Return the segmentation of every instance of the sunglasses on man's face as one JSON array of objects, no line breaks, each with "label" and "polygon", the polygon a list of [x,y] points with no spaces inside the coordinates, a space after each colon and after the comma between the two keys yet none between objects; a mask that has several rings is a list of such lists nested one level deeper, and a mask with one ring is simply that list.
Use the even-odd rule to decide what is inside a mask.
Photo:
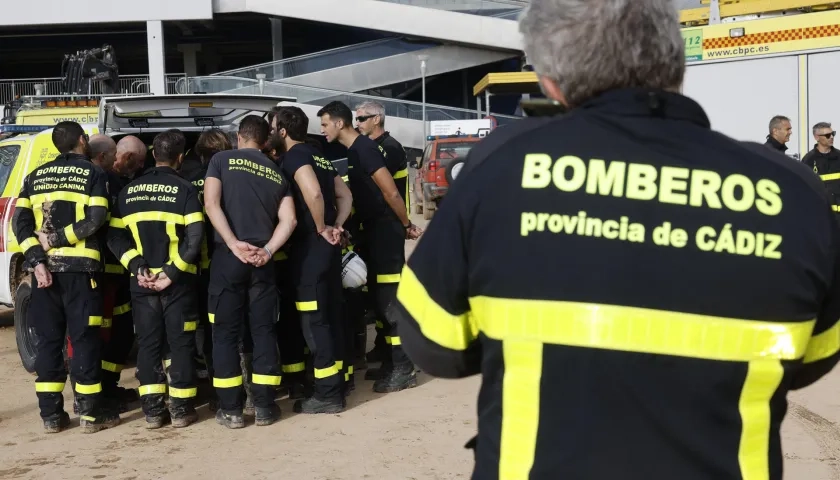
[{"label": "sunglasses on man's face", "polygon": [[375,117],[377,115],[365,115],[363,116],[357,116],[356,119],[357,122],[360,123],[364,122],[371,118]]},{"label": "sunglasses on man's face", "polygon": [[824,137],[828,139],[832,138],[832,137],[836,136],[836,131],[832,131],[832,132],[821,134],[818,136]]}]

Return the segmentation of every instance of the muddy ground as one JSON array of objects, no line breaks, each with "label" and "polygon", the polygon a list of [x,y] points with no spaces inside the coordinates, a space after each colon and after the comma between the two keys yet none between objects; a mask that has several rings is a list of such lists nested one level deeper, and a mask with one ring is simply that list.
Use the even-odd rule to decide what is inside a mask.
[{"label": "muddy ground", "polygon": [[[385,480],[466,479],[471,471],[472,455],[462,445],[476,433],[475,407],[479,378],[456,381],[433,379],[421,374],[419,388],[393,394],[376,394],[371,391],[372,382],[358,381],[356,392],[348,399],[348,410],[337,416],[305,416],[292,413],[291,401],[280,400],[284,419],[270,427],[256,427],[251,423],[243,430],[231,431],[217,425],[205,406],[199,410],[201,421],[188,429],[175,430],[170,427],[147,432],[139,409],[123,415],[121,426],[92,435],[81,435],[76,418],[74,428],[51,437],[42,433],[32,377],[22,369],[17,355],[11,312],[0,312],[0,382],[0,480],[11,479],[193,479],[286,478],[304,480]],[[789,414],[783,426],[786,478],[797,480],[821,480],[840,479],[840,393],[840,369],[805,391],[792,394]],[[137,387],[132,369],[123,372],[123,385]]]}]

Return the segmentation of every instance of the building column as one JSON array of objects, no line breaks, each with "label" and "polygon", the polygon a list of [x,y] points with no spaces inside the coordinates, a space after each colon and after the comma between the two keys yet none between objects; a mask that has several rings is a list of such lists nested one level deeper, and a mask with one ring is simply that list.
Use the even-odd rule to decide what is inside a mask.
[{"label": "building column", "polygon": [[197,70],[197,52],[200,52],[202,48],[200,44],[179,44],[177,48],[179,52],[183,53],[184,59],[184,73],[189,77],[195,77],[198,75]]},{"label": "building column", "polygon": [[[269,18],[270,22],[272,42],[272,57],[273,61],[283,60],[283,49],[282,26],[282,19],[276,18]],[[273,78],[269,78],[269,80],[284,78],[284,72],[282,66],[275,66]]]},{"label": "building column", "polygon": [[149,67],[149,87],[151,95],[164,95],[167,93],[166,86],[164,44],[162,21],[147,21],[147,28],[148,55]]}]

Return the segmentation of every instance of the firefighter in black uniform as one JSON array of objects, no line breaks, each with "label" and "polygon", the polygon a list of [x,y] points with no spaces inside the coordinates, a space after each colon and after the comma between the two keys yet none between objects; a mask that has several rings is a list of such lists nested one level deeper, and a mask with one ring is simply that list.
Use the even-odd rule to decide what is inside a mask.
[{"label": "firefighter in black uniform", "polygon": [[840,214],[840,151],[833,146],[836,133],[832,128],[831,123],[821,122],[814,125],[812,132],[816,143],[813,150],[806,154],[802,161],[806,165],[810,167],[823,181],[825,186],[832,198],[834,211]]},{"label": "firefighter in black uniform", "polygon": [[[140,383],[139,391],[148,429],[159,428],[171,420],[173,427],[185,427],[196,421],[195,400],[197,393],[195,363],[195,332],[198,322],[195,288],[198,258],[203,230],[203,214],[196,190],[175,171],[183,158],[185,142],[183,134],[170,131],[158,134],[154,140],[156,165],[127,185],[120,194],[116,208],[112,213],[107,244],[131,275],[132,302],[138,342],[137,377]],[[168,393],[170,399],[168,411],[164,402],[167,386],[163,363],[166,342],[171,356]]]},{"label": "firefighter in black uniform", "polygon": [[[102,328],[103,332],[107,332],[107,337],[103,343],[102,356],[102,376],[103,396],[111,402],[118,405],[120,413],[128,411],[132,403],[139,400],[137,390],[118,387],[121,372],[124,368],[134,341],[134,327],[131,310],[131,299],[129,275],[110,249],[106,248],[108,228],[106,223],[98,232],[105,269],[103,289],[105,300],[103,306],[104,315]],[[116,142],[109,136],[102,134],[97,134],[90,137],[91,161],[106,172],[109,204],[112,211],[124,184],[122,180],[114,170],[117,148]],[[111,214],[107,215],[109,222]]]},{"label": "firefighter in black uniform", "polygon": [[[383,105],[377,102],[364,102],[356,107],[356,122],[359,133],[367,136],[376,142],[381,148],[385,159],[385,163],[406,206],[406,211],[410,212],[408,188],[408,168],[405,150],[401,144],[385,130],[385,109]],[[382,362],[389,354],[385,337],[382,331],[386,319],[376,318],[376,325],[377,334],[374,343],[374,347],[366,356],[365,361]],[[372,368],[366,372],[365,379],[375,380],[379,375],[380,369]],[[355,327],[360,328],[366,342],[366,335],[367,329],[364,322]]]},{"label": "firefighter in black uniform", "polygon": [[345,358],[343,345],[344,333],[342,319],[341,255],[339,243],[344,221],[349,217],[353,197],[330,161],[323,158],[315,147],[305,142],[309,119],[299,107],[281,107],[273,118],[275,134],[283,139],[286,148],[281,163],[281,170],[291,182],[297,210],[298,225],[290,241],[290,253],[296,290],[296,306],[307,345],[313,357],[314,375],[314,394],[309,398],[297,401],[294,407],[295,411],[305,413],[338,413],[344,410],[344,366],[352,366],[352,359]]},{"label": "firefighter in black uniform", "polygon": [[[840,344],[840,230],[820,182],[808,168],[755,143],[739,142],[713,131],[701,106],[679,93],[685,70],[684,47],[672,0],[587,0],[588,9],[568,8],[580,0],[531,2],[520,22],[526,51],[547,96],[570,108],[568,114],[522,121],[491,133],[471,150],[462,173],[404,269],[397,307],[403,344],[418,366],[431,375],[452,379],[482,373],[474,479],[769,479],[782,479],[780,432],[788,391],[814,383],[837,363]],[[648,47],[618,59],[611,53],[627,43]],[[591,37],[609,27],[614,35]]]},{"label": "firefighter in black uniform", "polygon": [[62,352],[67,331],[75,351],[71,360],[70,375],[75,381],[75,397],[79,406],[80,424],[84,433],[91,433],[118,425],[119,413],[100,402],[101,384],[101,357],[100,328],[102,323],[101,256],[99,240],[95,234],[105,222],[108,211],[106,174],[89,160],[88,136],[77,122],[60,122],[53,128],[52,141],[60,154],[56,159],[37,168],[25,178],[17,203],[13,223],[14,233],[28,264],[35,269],[27,321],[38,330],[39,341],[36,362],[36,390],[45,432],[56,433],[69,426],[69,415],[64,411],[62,394],[67,377]]},{"label": "firefighter in black uniform", "polygon": [[[322,132],[330,142],[338,141],[348,149],[348,160],[350,188],[353,193],[355,208],[364,236],[363,258],[368,266],[368,286],[373,296],[377,318],[386,318],[385,314],[394,300],[400,279],[400,273],[405,261],[405,239],[417,239],[423,232],[410,222],[403,200],[385,163],[381,147],[368,137],[361,135],[352,128],[352,111],[343,103],[334,100],[318,111]],[[384,362],[380,374],[373,386],[375,392],[392,392],[416,386],[417,380],[413,365],[402,349],[396,325],[385,322],[383,332],[391,354],[390,362]]]},{"label": "firefighter in black uniform", "polygon": [[278,298],[272,257],[288,239],[296,226],[295,210],[288,180],[284,178],[278,166],[261,152],[269,134],[269,125],[262,117],[250,115],[241,120],[238,136],[238,150],[217,153],[211,160],[205,180],[205,208],[214,228],[216,245],[213,253],[208,308],[214,320],[213,344],[214,384],[219,400],[216,421],[229,428],[243,428],[242,376],[238,347],[247,303],[248,319],[254,352],[251,385],[257,425],[269,425],[280,419],[280,409],[274,402],[275,390],[281,381],[275,326],[278,316]]}]

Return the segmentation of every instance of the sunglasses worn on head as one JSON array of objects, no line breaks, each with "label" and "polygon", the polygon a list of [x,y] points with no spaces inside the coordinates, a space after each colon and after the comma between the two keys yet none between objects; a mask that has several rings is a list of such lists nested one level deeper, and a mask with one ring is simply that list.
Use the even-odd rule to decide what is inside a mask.
[{"label": "sunglasses worn on head", "polygon": [[365,115],[363,116],[358,116],[356,117],[356,121],[360,123],[364,122],[371,118],[375,117],[377,115]]}]

